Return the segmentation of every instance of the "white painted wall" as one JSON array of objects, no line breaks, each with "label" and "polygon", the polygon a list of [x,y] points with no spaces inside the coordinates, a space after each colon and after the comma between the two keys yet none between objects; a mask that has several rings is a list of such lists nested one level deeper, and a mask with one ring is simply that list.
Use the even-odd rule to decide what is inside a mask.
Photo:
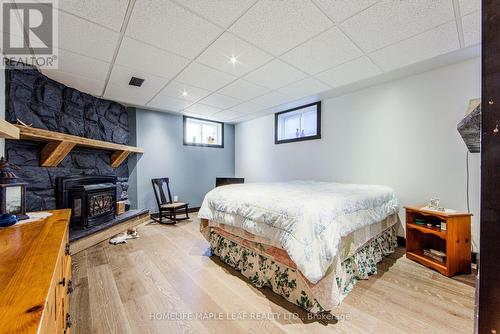
[{"label": "white painted wall", "polygon": [[[464,116],[470,99],[480,97],[480,59],[470,60],[326,100],[322,101],[322,140],[274,145],[274,114],[242,123],[236,125],[235,148],[235,166],[236,176],[245,177],[247,181],[272,181],[298,179],[309,179],[356,183],[390,185],[397,192],[401,206],[426,203],[432,196],[438,196],[445,207],[466,211],[466,147],[456,129],[457,124]],[[473,223],[473,239],[474,249],[478,249],[479,236],[480,154],[471,154],[469,158],[470,164],[470,190],[471,210],[474,214]]]}]

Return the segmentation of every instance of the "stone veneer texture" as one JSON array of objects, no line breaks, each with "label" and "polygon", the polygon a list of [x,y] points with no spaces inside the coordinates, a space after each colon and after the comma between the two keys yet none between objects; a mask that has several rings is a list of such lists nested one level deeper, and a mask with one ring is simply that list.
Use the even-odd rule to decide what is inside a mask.
[{"label": "stone veneer texture", "polygon": [[[6,71],[6,120],[15,123],[18,119],[35,127],[84,137],[123,144],[129,144],[129,134],[128,113],[123,105],[89,95],[50,79],[35,69],[21,69],[13,68]],[[56,167],[41,167],[39,160],[40,152],[44,144],[22,140],[6,140],[5,149],[7,160],[21,168],[16,172],[21,182],[27,182],[27,211],[56,209],[56,177],[79,174],[88,175],[112,175],[118,178],[118,198],[126,199],[129,173],[126,160],[117,169],[110,167],[110,152],[75,147],[65,159]]]}]

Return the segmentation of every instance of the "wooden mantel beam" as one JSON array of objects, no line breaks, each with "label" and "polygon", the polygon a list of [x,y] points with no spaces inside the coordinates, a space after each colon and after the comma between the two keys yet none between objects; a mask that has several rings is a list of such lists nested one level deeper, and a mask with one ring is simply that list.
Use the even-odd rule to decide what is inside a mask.
[{"label": "wooden mantel beam", "polygon": [[20,137],[20,130],[14,125],[2,119],[0,119],[0,138],[13,139],[19,139]]},{"label": "wooden mantel beam", "polygon": [[20,132],[20,139],[46,142],[41,154],[41,165],[45,167],[55,167],[64,159],[75,146],[85,147],[104,150],[112,151],[111,160],[111,165],[114,169],[124,162],[130,153],[144,153],[144,149],[137,147],[119,144],[66,134],[43,129],[36,128],[20,125],[11,125]]},{"label": "wooden mantel beam", "polygon": [[20,125],[15,125],[20,131],[20,138],[22,139],[47,142],[50,141],[60,141],[71,142],[78,146],[113,151],[124,150],[137,153],[144,153],[144,149],[137,147],[119,144],[72,135],[62,133],[53,131]]}]

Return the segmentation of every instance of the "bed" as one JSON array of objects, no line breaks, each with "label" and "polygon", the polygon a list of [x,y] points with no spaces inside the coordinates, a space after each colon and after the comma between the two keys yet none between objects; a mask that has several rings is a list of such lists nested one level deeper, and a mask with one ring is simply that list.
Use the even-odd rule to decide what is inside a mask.
[{"label": "bed", "polygon": [[318,313],[331,310],[340,304],[359,279],[366,279],[377,272],[377,263],[396,248],[396,228],[399,223],[397,199],[392,189],[385,186],[363,185],[309,181],[293,181],[289,182],[236,184],[215,188],[206,195],[198,215],[201,220],[200,230],[210,244],[212,254],[218,256],[223,262],[239,271],[258,287],[266,286],[289,301],[313,313]]}]

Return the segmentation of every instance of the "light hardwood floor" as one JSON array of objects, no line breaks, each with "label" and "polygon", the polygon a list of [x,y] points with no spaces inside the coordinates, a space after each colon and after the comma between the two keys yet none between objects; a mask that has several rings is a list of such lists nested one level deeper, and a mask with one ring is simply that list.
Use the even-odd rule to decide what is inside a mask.
[{"label": "light hardwood floor", "polygon": [[[368,280],[360,281],[338,309],[333,311],[338,319],[320,320],[308,318],[309,314],[266,289],[257,289],[235,271],[222,264],[218,259],[209,256],[208,244],[198,231],[199,223],[195,215],[191,221],[184,221],[175,226],[150,223],[139,228],[140,238],[121,245],[113,246],[105,241],[73,256],[73,278],[75,289],[72,297],[70,310],[73,322],[72,332],[77,334],[98,333],[307,333],[473,333],[474,288],[470,285],[454,279],[450,279],[405,258],[401,249],[378,264],[379,272]],[[209,316],[221,317],[226,320],[198,319]]]}]

